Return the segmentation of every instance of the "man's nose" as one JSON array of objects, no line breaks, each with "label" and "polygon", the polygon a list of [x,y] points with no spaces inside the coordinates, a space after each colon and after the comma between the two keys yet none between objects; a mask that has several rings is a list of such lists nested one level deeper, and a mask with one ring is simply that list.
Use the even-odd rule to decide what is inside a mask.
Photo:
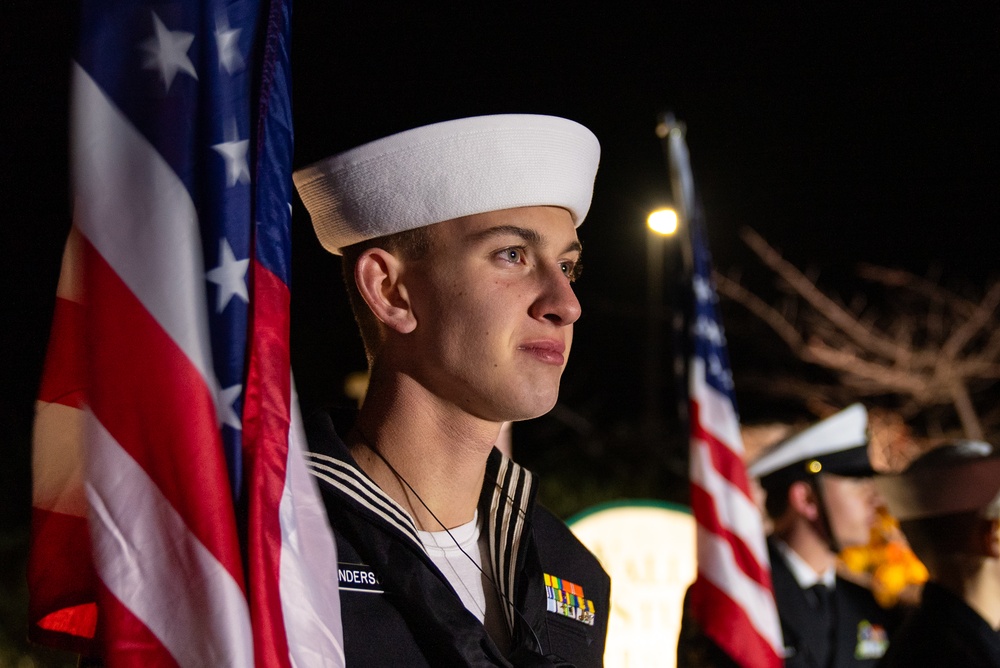
[{"label": "man's nose", "polygon": [[532,305],[530,314],[537,319],[546,319],[560,326],[570,325],[579,319],[582,309],[570,281],[560,268],[548,271],[540,272],[539,277],[540,288],[538,297]]}]

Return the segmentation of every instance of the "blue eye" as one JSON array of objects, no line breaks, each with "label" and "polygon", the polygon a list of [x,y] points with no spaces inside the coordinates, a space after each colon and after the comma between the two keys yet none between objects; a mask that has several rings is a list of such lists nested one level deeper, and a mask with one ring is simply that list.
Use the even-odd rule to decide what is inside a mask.
[{"label": "blue eye", "polygon": [[506,261],[513,264],[520,263],[523,259],[523,250],[519,248],[508,248],[500,251],[499,255]]}]

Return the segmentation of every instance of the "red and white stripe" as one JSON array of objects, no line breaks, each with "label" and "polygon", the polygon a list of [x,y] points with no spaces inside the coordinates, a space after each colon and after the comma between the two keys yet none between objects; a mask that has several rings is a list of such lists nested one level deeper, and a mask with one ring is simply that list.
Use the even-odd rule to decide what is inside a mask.
[{"label": "red and white stripe", "polygon": [[697,523],[698,577],[690,593],[692,612],[706,635],[741,666],[782,666],[782,636],[771,585],[770,568],[761,515],[752,498],[743,461],[743,447],[738,418],[732,402],[705,382],[704,361],[695,357],[690,367],[691,435],[690,477],[693,513]]},{"label": "red and white stripe", "polygon": [[114,106],[81,67],[74,68],[74,222],[82,237],[85,360],[87,493],[95,569],[99,577],[106,661],[111,665],[163,665],[251,666],[252,638],[235,517],[217,421],[215,377],[212,372],[198,222],[186,188],[155,150]]},{"label": "red and white stripe", "polygon": [[336,549],[324,510],[319,500],[314,478],[307,470],[303,455],[305,438],[296,402],[293,397],[286,480],[279,509],[281,529],[281,550],[279,572],[281,607],[292,666],[343,668],[346,664],[343,647],[338,581],[331,566],[337,564]]},{"label": "red and white stripe", "polygon": [[77,231],[72,228],[66,243],[57,291],[51,336],[37,402],[33,436],[33,503],[31,544],[27,575],[31,590],[29,617],[32,638],[40,642],[59,637],[59,645],[80,652],[89,650],[96,630],[97,614],[95,599],[97,583],[89,555],[90,543],[86,518],[87,504],[83,486],[84,472],[83,451],[84,398],[83,394],[85,349],[83,341],[84,320],[82,300],[82,241]]},{"label": "red and white stripe", "polygon": [[250,362],[243,419],[245,460],[250,484],[249,569],[252,588],[250,597],[257,666],[341,667],[345,665],[340,617],[339,589],[335,572],[337,561],[335,544],[312,476],[307,473],[303,455],[305,438],[289,368],[288,332],[289,324],[289,291],[282,281],[259,263],[253,263],[254,305]]},{"label": "red and white stripe", "polygon": [[248,597],[216,407],[218,389],[212,371],[198,223],[193,203],[177,176],[80,67],[74,67],[74,223],[64,255],[49,351],[38,401],[34,434],[34,519],[29,573],[32,637],[91,655],[100,652],[108,665],[225,666],[344,666],[334,544],[317,491],[302,459],[303,435],[288,368],[288,287],[260,266],[255,266],[255,328],[246,412],[250,505]]}]

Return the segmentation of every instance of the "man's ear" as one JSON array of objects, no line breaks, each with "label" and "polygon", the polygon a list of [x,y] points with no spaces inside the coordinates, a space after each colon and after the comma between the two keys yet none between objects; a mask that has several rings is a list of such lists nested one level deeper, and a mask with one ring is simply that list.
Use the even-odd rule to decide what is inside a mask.
[{"label": "man's ear", "polygon": [[800,515],[811,521],[817,520],[820,516],[819,511],[818,500],[812,485],[805,481],[800,480],[791,484],[788,490],[788,505],[792,508]]},{"label": "man's ear", "polygon": [[355,265],[354,276],[359,292],[376,318],[392,330],[401,333],[409,333],[416,327],[416,321],[406,289],[401,280],[401,262],[392,253],[380,248],[372,248],[361,253]]}]

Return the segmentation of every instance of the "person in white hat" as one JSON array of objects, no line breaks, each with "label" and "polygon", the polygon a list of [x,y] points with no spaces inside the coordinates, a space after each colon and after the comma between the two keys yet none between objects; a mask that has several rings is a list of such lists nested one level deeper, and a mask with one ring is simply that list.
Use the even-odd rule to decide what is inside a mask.
[{"label": "person in white hat", "polygon": [[576,230],[589,210],[600,151],[596,137],[579,123],[556,117],[518,114],[464,118],[414,129],[366,144],[296,172],[293,178],[323,247],[343,258],[343,273],[369,361],[370,387],[355,421],[340,437],[325,414],[309,424],[310,468],[318,480],[337,543],[346,661],[353,666],[554,665],[601,666],[608,617],[609,579],[597,561],[557,518],[535,504],[536,479],[493,447],[503,422],[539,417],[554,407],[581,307],[571,286],[580,269],[581,246]]},{"label": "person in white hat", "polygon": [[873,666],[886,650],[890,634],[896,624],[896,615],[880,607],[869,590],[836,575],[836,554],[846,546],[867,544],[876,515],[878,498],[871,478],[874,474],[868,455],[867,410],[860,404],[854,404],[779,443],[749,465],[748,475],[758,478],[767,495],[765,505],[774,527],[768,542],[775,596],[785,644],[786,666],[830,667]]},{"label": "person in white hat", "polygon": [[1000,452],[990,444],[978,441],[960,441],[938,447],[917,458],[900,474],[879,476],[876,481],[887,503],[916,555],[928,568],[930,579],[924,586],[919,606],[903,625],[880,666],[901,667],[961,666],[965,668],[1000,667],[1000,496]]}]

